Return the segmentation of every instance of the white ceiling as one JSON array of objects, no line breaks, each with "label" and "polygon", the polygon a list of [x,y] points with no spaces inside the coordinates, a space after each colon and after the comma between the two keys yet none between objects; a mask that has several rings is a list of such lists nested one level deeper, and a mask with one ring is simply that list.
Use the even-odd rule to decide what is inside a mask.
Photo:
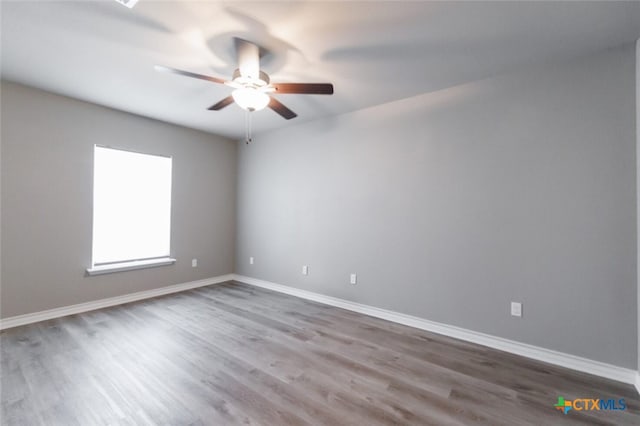
[{"label": "white ceiling", "polygon": [[232,49],[232,37],[237,36],[258,43],[272,52],[261,64],[274,82],[332,82],[336,88],[334,96],[279,95],[279,99],[299,116],[288,122],[270,110],[253,113],[254,132],[295,124],[437,90],[522,67],[532,63],[580,55],[632,41],[640,37],[640,2],[256,2],[203,2],[142,0],[131,10],[111,0],[61,2],[2,1],[1,62],[2,78],[110,107],[238,139],[244,135],[244,112],[234,105],[216,113],[205,109],[230,93],[230,87],[153,71],[156,64],[227,78],[236,67]]}]

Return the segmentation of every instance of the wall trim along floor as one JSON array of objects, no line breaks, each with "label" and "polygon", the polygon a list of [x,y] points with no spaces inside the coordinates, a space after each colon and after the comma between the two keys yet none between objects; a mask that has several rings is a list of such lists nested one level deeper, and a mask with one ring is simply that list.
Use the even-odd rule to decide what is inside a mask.
[{"label": "wall trim along floor", "polygon": [[99,309],[145,299],[178,292],[200,287],[216,284],[233,280],[234,278],[233,273],[220,276],[163,287],[109,298],[42,311],[38,312],[0,319],[0,330],[61,317]]},{"label": "wall trim along floor", "polygon": [[556,365],[567,368],[634,385],[640,394],[640,376],[637,371],[585,358],[494,336],[417,317],[324,295],[246,276],[235,275],[234,280],[247,284],[275,291],[379,318],[405,325],[455,338]]},{"label": "wall trim along floor", "polygon": [[375,307],[320,294],[250,277],[234,274],[228,274],[220,276],[148,290],[39,312],[0,319],[0,330],[122,304],[234,280],[247,284],[368,315],[401,324],[479,344],[556,365],[634,385],[640,394],[640,373],[633,370],[572,355],[461,328]]}]

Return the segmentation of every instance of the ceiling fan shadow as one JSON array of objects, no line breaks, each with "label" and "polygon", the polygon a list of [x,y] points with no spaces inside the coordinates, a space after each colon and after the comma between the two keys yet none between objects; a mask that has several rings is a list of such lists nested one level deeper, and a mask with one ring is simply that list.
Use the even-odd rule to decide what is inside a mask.
[{"label": "ceiling fan shadow", "polygon": [[[293,53],[303,58],[305,57],[298,48],[273,35],[265,24],[247,15],[228,7],[223,10],[246,28],[242,31],[228,32],[215,35],[206,40],[206,44],[212,53],[229,63],[237,63],[235,43],[235,39],[242,39],[257,44],[260,50],[260,66],[272,73],[276,72],[284,68],[287,62],[289,55]],[[234,71],[227,68],[224,72]],[[233,39],[234,43],[228,43]]]}]

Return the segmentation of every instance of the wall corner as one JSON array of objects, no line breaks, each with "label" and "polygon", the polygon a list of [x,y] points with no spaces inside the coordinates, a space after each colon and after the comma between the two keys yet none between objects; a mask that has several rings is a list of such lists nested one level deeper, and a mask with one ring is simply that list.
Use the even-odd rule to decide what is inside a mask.
[{"label": "wall corner", "polygon": [[[637,339],[638,343],[637,356],[638,360],[637,365],[637,370],[640,371],[640,39],[636,40],[635,60],[636,58],[635,77],[636,100],[635,105],[636,127],[636,218],[637,222],[636,227],[636,242],[637,246],[636,275],[637,309]],[[636,386],[640,393],[640,382],[636,382]]]}]

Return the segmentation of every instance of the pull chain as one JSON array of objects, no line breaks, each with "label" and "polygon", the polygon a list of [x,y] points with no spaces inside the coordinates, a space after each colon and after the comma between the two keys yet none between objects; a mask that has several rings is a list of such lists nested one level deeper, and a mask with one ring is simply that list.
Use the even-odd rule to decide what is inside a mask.
[{"label": "pull chain", "polygon": [[245,125],[246,130],[245,135],[245,143],[248,144],[252,142],[251,127],[251,120],[252,122],[251,116],[251,112],[247,110],[246,114]]}]

